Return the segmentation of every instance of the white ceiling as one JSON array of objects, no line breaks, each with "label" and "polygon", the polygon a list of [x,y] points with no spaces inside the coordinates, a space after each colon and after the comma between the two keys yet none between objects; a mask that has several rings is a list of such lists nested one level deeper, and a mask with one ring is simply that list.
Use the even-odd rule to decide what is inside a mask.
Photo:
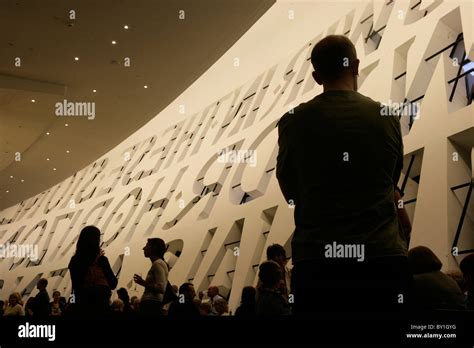
[{"label": "white ceiling", "polygon": [[[156,115],[185,90],[233,45],[273,4],[273,0],[101,0],[1,0],[0,8],[0,210],[8,207],[49,188],[87,165],[122,141]],[[55,115],[55,103],[62,100],[96,103],[96,118],[90,121],[85,117],[59,117]],[[131,67],[124,67],[124,57],[131,57]],[[76,20],[69,20],[69,10],[75,10]],[[15,67],[15,57],[21,58],[21,67]],[[184,10],[185,19],[179,19],[179,10]],[[16,152],[21,153],[21,161],[15,161]]]}]

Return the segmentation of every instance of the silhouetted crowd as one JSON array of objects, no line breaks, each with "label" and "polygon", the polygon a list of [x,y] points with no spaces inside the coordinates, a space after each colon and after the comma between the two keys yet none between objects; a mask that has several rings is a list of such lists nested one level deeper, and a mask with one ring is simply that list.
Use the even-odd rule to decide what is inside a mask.
[{"label": "silhouetted crowd", "polygon": [[[104,290],[88,290],[86,299],[70,297],[67,302],[58,290],[53,291],[51,300],[47,291],[48,281],[42,277],[37,283],[38,294],[23,303],[21,295],[17,292],[11,294],[7,302],[0,301],[0,315],[5,316],[19,316],[43,318],[50,316],[64,317],[87,316],[98,317],[102,316],[129,319],[147,317],[196,318],[207,316],[234,316],[239,318],[276,317],[291,315],[292,302],[290,288],[291,271],[287,266],[286,250],[281,245],[273,244],[267,248],[267,261],[260,263],[257,287],[247,286],[243,288],[240,305],[233,314],[229,310],[228,303],[224,295],[220,295],[218,286],[210,286],[207,290],[201,291],[197,294],[192,283],[186,282],[179,287],[172,285],[170,291],[173,295],[146,308],[151,300],[149,296],[144,294],[141,298],[134,296],[130,298],[127,289],[121,288],[116,291],[116,296],[112,296],[112,286],[109,287],[111,297],[103,299]],[[410,250],[408,256],[412,280],[408,295],[410,299],[409,308],[413,310],[474,310],[474,254],[467,255],[460,264],[461,272],[455,271],[445,273],[441,271],[442,264],[438,257],[427,247],[419,246]],[[148,288],[151,284],[144,283]],[[90,278],[85,282],[91,282]]]}]

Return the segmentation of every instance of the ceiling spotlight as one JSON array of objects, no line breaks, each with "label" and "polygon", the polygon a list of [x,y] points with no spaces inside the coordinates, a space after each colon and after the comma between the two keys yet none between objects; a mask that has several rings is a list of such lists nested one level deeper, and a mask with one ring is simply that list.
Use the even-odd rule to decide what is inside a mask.
[{"label": "ceiling spotlight", "polygon": [[13,176],[10,176],[10,178],[13,178]]},{"label": "ceiling spotlight", "polygon": [[74,57],[74,60],[77,61],[79,60],[79,57]]},{"label": "ceiling spotlight", "polygon": [[68,124],[66,122],[65,126],[68,127]]},{"label": "ceiling spotlight", "polygon": [[125,29],[129,29],[129,26],[128,25],[124,25],[123,29],[124,28]]},{"label": "ceiling spotlight", "polygon": [[96,93],[98,91],[95,89],[93,89],[93,93]]},{"label": "ceiling spotlight", "polygon": [[31,102],[34,103],[35,103],[35,99],[32,99]]},{"label": "ceiling spotlight", "polygon": [[46,158],[47,161],[51,160],[49,159],[51,158]]},{"label": "ceiling spotlight", "polygon": [[4,191],[7,193],[9,193],[9,190]]},{"label": "ceiling spotlight", "polygon": [[149,87],[146,85],[144,85],[144,88],[147,89]]},{"label": "ceiling spotlight", "polygon": [[66,153],[70,153],[70,151],[68,150],[66,150]]},{"label": "ceiling spotlight", "polygon": [[114,39],[111,43],[113,44],[111,45],[115,45],[117,43]]},{"label": "ceiling spotlight", "polygon": [[24,179],[21,179],[21,182],[24,182]]},{"label": "ceiling spotlight", "polygon": [[53,168],[53,171],[56,171],[56,168]]},{"label": "ceiling spotlight", "polygon": [[50,133],[48,132],[46,132],[46,135],[50,135]]}]

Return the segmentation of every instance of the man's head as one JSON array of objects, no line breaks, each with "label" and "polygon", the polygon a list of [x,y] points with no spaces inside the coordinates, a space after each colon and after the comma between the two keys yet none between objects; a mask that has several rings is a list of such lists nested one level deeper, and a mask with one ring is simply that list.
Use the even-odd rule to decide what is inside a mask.
[{"label": "man's head", "polygon": [[210,313],[212,308],[210,303],[208,302],[202,302],[199,306],[199,311],[201,316],[206,316]]},{"label": "man's head", "polygon": [[13,292],[9,297],[9,305],[12,307],[18,304],[22,305],[21,296],[18,292]]},{"label": "man's head", "polygon": [[222,298],[216,300],[214,304],[215,311],[216,311],[218,315],[223,315],[223,314],[228,312],[228,305],[226,300]]},{"label": "man's head", "polygon": [[268,288],[276,288],[281,280],[281,275],[282,277],[280,265],[274,261],[264,261],[259,267],[259,279],[261,280],[263,287]]},{"label": "man's head", "polygon": [[283,265],[287,264],[286,253],[284,247],[279,244],[272,244],[267,248],[266,252],[267,256],[267,260],[271,260]]},{"label": "man's head", "polygon": [[311,62],[315,71],[312,74],[316,82],[320,85],[324,85],[325,89],[350,89],[357,90],[357,79],[359,64],[354,44],[346,36],[340,35],[329,35],[317,43],[313,49],[311,55]]},{"label": "man's head", "polygon": [[117,292],[118,298],[121,299],[124,303],[128,303],[129,302],[129,298],[128,291],[124,288],[123,287],[117,290]]},{"label": "man's head", "polygon": [[37,288],[38,290],[42,290],[46,289],[46,288],[48,284],[48,280],[44,278],[42,278],[38,280],[37,284]]},{"label": "man's head", "polygon": [[241,300],[242,304],[255,304],[256,298],[256,289],[252,286],[247,286],[242,289],[242,291]]},{"label": "man's head", "polygon": [[194,287],[192,283],[183,283],[179,288],[179,293],[180,295],[184,295],[184,298],[188,300],[193,300],[196,295],[196,293]]},{"label": "man's head", "polygon": [[462,272],[468,286],[469,287],[474,287],[474,254],[470,254],[463,258],[463,259],[460,264],[460,268]]},{"label": "man's head", "polygon": [[208,297],[212,299],[215,296],[219,294],[219,290],[217,286],[210,286],[207,293]]},{"label": "man's head", "polygon": [[61,295],[60,291],[57,291],[57,290],[53,292],[53,297],[54,301],[59,302],[60,300]]},{"label": "man's head", "polygon": [[159,257],[157,258],[163,259],[165,251],[166,251],[166,245],[164,241],[160,238],[149,238],[147,242],[147,243],[143,249],[144,251],[144,256],[148,258],[154,258]]}]

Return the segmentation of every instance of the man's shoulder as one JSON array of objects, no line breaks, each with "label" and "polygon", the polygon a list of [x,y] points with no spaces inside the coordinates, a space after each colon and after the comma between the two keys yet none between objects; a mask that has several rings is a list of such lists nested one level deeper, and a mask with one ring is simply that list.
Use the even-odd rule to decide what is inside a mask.
[{"label": "man's shoulder", "polygon": [[284,129],[288,127],[292,121],[291,116],[294,116],[290,113],[288,112],[282,116],[277,123],[277,126],[280,132]]},{"label": "man's shoulder", "polygon": [[300,104],[283,115],[280,119],[277,124],[279,128],[280,132],[289,128],[293,125],[294,125],[296,120],[300,119],[303,115],[307,113],[314,104],[314,99],[311,100]]},{"label": "man's shoulder", "polygon": [[361,101],[369,104],[373,104],[375,106],[380,107],[381,103],[380,102],[373,99],[368,96],[365,95],[358,92],[356,94]]}]

